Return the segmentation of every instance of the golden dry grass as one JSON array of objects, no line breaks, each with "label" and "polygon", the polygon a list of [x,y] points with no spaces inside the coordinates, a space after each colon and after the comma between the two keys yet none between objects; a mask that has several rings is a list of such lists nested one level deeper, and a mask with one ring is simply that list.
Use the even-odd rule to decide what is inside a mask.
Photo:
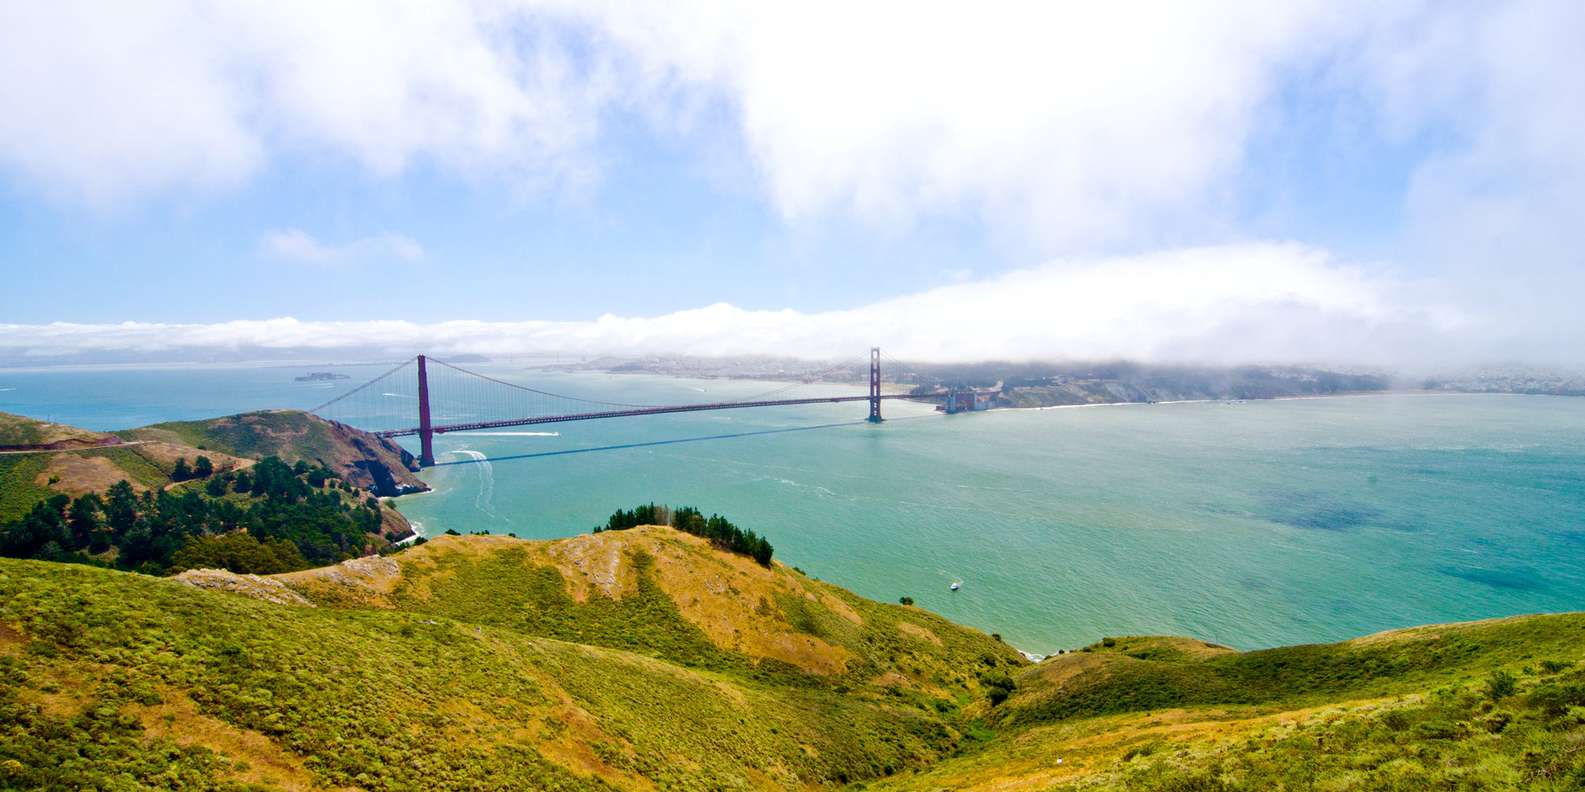
[{"label": "golden dry grass", "polygon": [[400,579],[405,581],[414,597],[426,599],[430,579],[448,574],[436,561],[444,557],[484,558],[506,548],[522,549],[526,565],[553,566],[561,576],[569,596],[576,602],[585,603],[592,597],[622,599],[638,590],[634,560],[640,552],[653,559],[652,569],[656,582],[686,620],[696,626],[719,648],[753,657],[781,661],[816,675],[842,674],[851,655],[847,649],[795,629],[773,604],[779,596],[797,596],[850,622],[862,624],[862,617],[850,606],[826,592],[817,592],[808,581],[779,564],[766,568],[745,557],[713,551],[706,540],[664,527],[648,527],[547,541],[530,541],[501,536],[442,536],[395,556],[402,570],[364,580],[345,571],[354,561],[331,567],[276,576],[310,597],[362,602],[379,607],[391,607],[390,595]]},{"label": "golden dry grass", "polygon": [[962,790],[966,792],[1035,792],[1059,786],[1099,783],[1098,789],[1108,788],[1110,777],[1135,753],[1160,751],[1201,753],[1258,736],[1275,736],[1318,719],[1345,717],[1390,708],[1413,706],[1420,701],[1419,695],[1338,702],[1319,706],[1275,711],[1251,707],[1175,709],[1073,720],[1021,730],[998,739],[979,753],[944,763],[928,771],[886,780],[871,788],[905,790]]},{"label": "golden dry grass", "polygon": [[298,758],[264,735],[203,714],[189,697],[176,688],[164,687],[159,691],[161,702],[153,705],[133,705],[130,710],[143,726],[147,737],[168,739],[182,746],[201,746],[241,764],[231,780],[289,791],[323,789]]},{"label": "golden dry grass", "polygon": [[60,448],[89,447],[108,439],[109,435],[69,425],[48,422],[8,413],[0,412],[0,445],[33,445]]}]

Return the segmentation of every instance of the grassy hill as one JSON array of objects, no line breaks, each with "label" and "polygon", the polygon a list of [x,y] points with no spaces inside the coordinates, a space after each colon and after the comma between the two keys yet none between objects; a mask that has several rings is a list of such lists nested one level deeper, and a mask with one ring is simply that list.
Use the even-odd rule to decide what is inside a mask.
[{"label": "grassy hill", "polygon": [[48,422],[0,411],[0,449],[33,447],[60,448],[86,447],[116,441],[113,436],[68,425]]},{"label": "grassy hill", "polygon": [[[196,786],[252,783],[284,787],[572,789],[617,787],[711,789],[838,785],[940,760],[964,744],[953,710],[977,698],[976,666],[1018,667],[1018,654],[992,638],[912,608],[873,603],[775,564],[769,570],[670,529],[646,528],[546,544],[487,537],[447,537],[393,556],[359,559],[331,568],[268,578],[190,573],[177,581],[40,562],[0,560],[0,786],[154,784],[177,778]],[[233,590],[204,590],[181,580]]]},{"label": "grassy hill", "polygon": [[[0,555],[65,560],[63,553],[85,551],[80,559],[131,567],[119,546],[135,539],[133,519],[126,520],[107,541],[92,541],[90,535],[105,522],[104,501],[118,482],[127,481],[148,530],[158,535],[146,542],[162,564],[190,533],[230,532],[244,527],[266,539],[271,534],[293,537],[309,560],[267,565],[230,563],[230,568],[254,571],[289,569],[386,547],[389,541],[411,536],[412,526],[388,503],[368,499],[370,494],[389,494],[425,488],[404,466],[412,461],[399,447],[363,432],[297,411],[247,413],[213,420],[166,424],[109,434],[0,413],[0,438],[9,441],[0,455]],[[311,534],[339,530],[325,514],[315,516],[291,503],[265,503],[261,486],[244,493],[272,456],[291,464],[317,488],[340,498],[337,511],[353,513],[360,507],[370,508],[376,517],[361,548],[355,542],[327,558],[314,552],[324,543]],[[88,518],[66,532],[81,495],[95,501]],[[311,474],[303,468],[327,470],[334,478],[326,489],[325,475]],[[191,472],[202,457],[210,462],[203,475]],[[35,519],[46,506],[59,516]],[[240,520],[249,511],[255,519]]]},{"label": "grassy hill", "polygon": [[176,443],[251,459],[274,455],[289,463],[304,461],[325,465],[356,486],[384,497],[429,489],[413,473],[417,461],[399,445],[298,410],[266,410],[204,420],[161,423],[115,433],[123,439]]},{"label": "grassy hill", "polygon": [[168,487],[177,460],[184,457],[190,463],[200,455],[209,455],[216,469],[223,471],[250,467],[254,460],[216,450],[205,450],[174,437],[144,438],[131,442],[113,434],[101,433],[0,412],[0,447],[32,449],[30,453],[0,453],[0,524],[24,516],[34,504],[57,494],[73,496],[102,491],[124,478],[138,491]]},{"label": "grassy hill", "polygon": [[1585,780],[1585,614],[1531,616],[1394,631],[1336,644],[1295,646],[1243,653],[1189,639],[1154,637],[1109,638],[1084,650],[1051,658],[1021,673],[1012,697],[986,717],[998,734],[981,750],[878,785],[884,789],[966,789],[1031,790],[1101,788],[1162,790],[1365,789],[1580,789]]},{"label": "grassy hill", "polygon": [[190,571],[173,580],[43,562],[0,560],[0,787],[154,786],[304,788],[707,789],[865,786],[871,789],[1572,789],[1585,780],[1585,616],[1571,614],[1419,628],[1340,643],[1241,653],[1186,638],[1121,637],[1032,665],[995,639],[916,608],[872,602],[773,562],[768,568],[670,528],[646,527],[549,542],[493,537],[443,537],[392,556],[357,559],[332,567],[266,577]]}]

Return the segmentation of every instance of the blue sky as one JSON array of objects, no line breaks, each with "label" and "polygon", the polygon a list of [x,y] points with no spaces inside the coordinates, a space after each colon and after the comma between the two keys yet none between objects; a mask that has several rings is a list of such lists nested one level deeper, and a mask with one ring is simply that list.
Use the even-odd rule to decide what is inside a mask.
[{"label": "blue sky", "polygon": [[[0,187],[0,352],[44,357],[163,344],[303,347],[305,337],[428,339],[442,322],[497,323],[447,336],[459,349],[742,352],[757,344],[798,354],[885,340],[919,356],[1063,356],[1392,362],[1408,358],[1558,358],[1578,329],[1558,286],[1584,285],[1574,239],[1585,203],[1585,89],[1556,75],[1579,72],[1585,13],[1572,4],[1162,4],[1145,13],[999,3],[953,17],[909,7],[622,5],[521,2],[233,6],[199,12],[172,0],[127,15],[92,4],[9,9],[0,37]],[[941,317],[982,330],[965,349],[939,329]],[[375,326],[320,328],[319,323],[408,322],[406,334]],[[1139,278],[1187,285],[1151,298]],[[1241,342],[1253,333],[1286,339],[1287,346]],[[257,322],[295,319],[298,332]]]},{"label": "blue sky", "polygon": [[[838,309],[951,281],[970,268],[989,273],[1026,257],[995,248],[977,222],[938,217],[902,233],[839,222],[791,228],[755,193],[744,162],[702,163],[693,152],[635,136],[602,143],[603,177],[583,191],[522,194],[511,185],[460,178],[421,165],[390,177],[372,176],[342,162],[286,161],[239,189],[201,196],[159,197],[149,202],[98,209],[42,201],[25,185],[10,183],[0,207],[0,258],[38,273],[21,279],[8,320],[25,322],[129,320],[205,322],[286,315],[307,319],[544,319],[581,319],[609,312],[665,313],[723,300],[747,308]],[[323,263],[269,253],[260,240],[281,229],[296,229],[331,247],[394,233],[415,241],[424,252],[413,260],[378,249]],[[75,289],[86,277],[97,287]],[[328,288],[303,288],[305,279]]]}]

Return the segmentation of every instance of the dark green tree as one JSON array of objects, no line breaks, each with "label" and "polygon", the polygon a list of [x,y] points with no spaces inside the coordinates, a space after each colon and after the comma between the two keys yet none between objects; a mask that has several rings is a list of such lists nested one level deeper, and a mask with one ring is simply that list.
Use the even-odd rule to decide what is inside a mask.
[{"label": "dark green tree", "polygon": [[125,535],[134,525],[137,516],[138,500],[129,483],[123,479],[110,487],[107,491],[107,501],[106,514],[112,537],[117,538]]},{"label": "dark green tree", "polygon": [[96,493],[89,493],[78,497],[72,502],[68,515],[68,524],[70,529],[72,550],[88,548],[89,552],[96,553],[104,552],[109,546],[109,534],[105,531],[104,516],[104,502]]}]

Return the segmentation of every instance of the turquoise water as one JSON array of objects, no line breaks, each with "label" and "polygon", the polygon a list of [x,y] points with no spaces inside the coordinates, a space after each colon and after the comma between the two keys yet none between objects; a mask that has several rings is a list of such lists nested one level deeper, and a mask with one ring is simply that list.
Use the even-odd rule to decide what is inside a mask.
[{"label": "turquoise water", "polygon": [[[863,403],[691,414],[533,427],[521,432],[442,436],[436,443],[441,465],[424,474],[437,492],[400,499],[399,507],[431,534],[450,528],[553,538],[586,531],[618,506],[653,500],[713,509],[768,535],[785,562],[879,600],[911,595],[921,606],[1000,634],[1032,653],[1079,646],[1107,633],[1186,633],[1245,648],[1341,638],[1411,624],[1585,607],[1585,398],[1406,394],[1271,402],[1172,404],[997,412],[946,417],[918,405],[887,403],[888,423],[865,425]],[[340,387],[293,384],[294,368],[91,372],[0,372],[0,408],[102,429],[265,406],[312,406]],[[570,373],[527,379],[546,389],[653,403],[728,398],[764,391],[766,384]]]}]

